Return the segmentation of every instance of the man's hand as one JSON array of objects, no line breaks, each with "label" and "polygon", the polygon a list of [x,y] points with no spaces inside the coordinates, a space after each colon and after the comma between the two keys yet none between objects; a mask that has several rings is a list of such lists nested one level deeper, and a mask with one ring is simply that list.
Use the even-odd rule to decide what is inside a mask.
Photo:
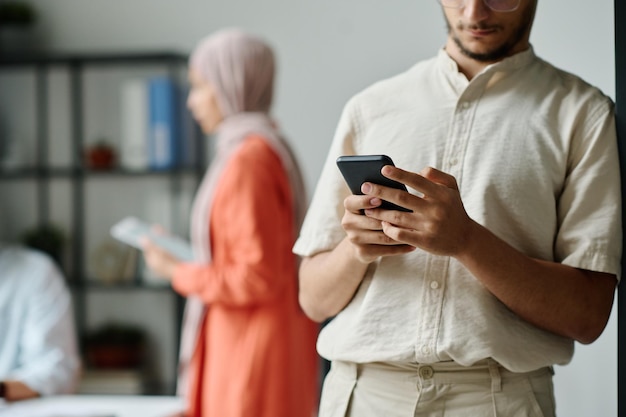
[{"label": "man's hand", "polygon": [[360,262],[368,264],[380,257],[401,254],[409,252],[415,249],[414,247],[395,240],[385,233],[381,221],[373,216],[362,215],[364,211],[393,211],[381,209],[375,210],[383,202],[378,198],[366,195],[350,195],[344,201],[344,206],[345,210],[342,222],[342,226],[346,233],[348,241],[352,244],[355,250],[355,255]]},{"label": "man's hand", "polygon": [[404,212],[392,210],[386,210],[370,207],[365,210],[366,217],[372,222],[378,222],[386,238],[395,244],[401,243],[414,246],[436,255],[455,256],[462,252],[471,235],[471,231],[475,224],[466,213],[463,205],[455,178],[434,168],[426,168],[418,174],[409,172],[392,166],[385,166],[382,171],[385,176],[402,183],[417,191],[420,196],[370,183],[364,183],[362,189],[364,199],[370,201],[386,200],[412,210],[414,212]]},{"label": "man's hand", "polygon": [[24,400],[39,397],[39,393],[33,390],[29,386],[19,381],[13,380],[4,381],[4,396],[5,400],[10,402]]}]

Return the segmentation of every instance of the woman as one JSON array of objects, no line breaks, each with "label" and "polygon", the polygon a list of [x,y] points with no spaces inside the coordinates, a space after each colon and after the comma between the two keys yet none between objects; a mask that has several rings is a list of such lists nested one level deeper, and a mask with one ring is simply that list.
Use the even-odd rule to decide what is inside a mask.
[{"label": "woman", "polygon": [[191,235],[195,263],[182,262],[149,242],[144,243],[146,264],[158,274],[170,279],[175,290],[188,299],[181,341],[181,366],[186,376],[179,380],[179,388],[189,400],[188,416],[219,417],[262,416],[311,417],[317,405],[317,357],[315,343],[318,327],[299,310],[297,299],[297,259],[291,251],[305,208],[302,178],[293,155],[269,116],[273,93],[274,59],[271,49],[259,39],[234,29],[221,31],[203,40],[191,55],[189,74],[191,85],[187,105],[204,133],[216,134],[216,154],[195,198],[191,219]]}]

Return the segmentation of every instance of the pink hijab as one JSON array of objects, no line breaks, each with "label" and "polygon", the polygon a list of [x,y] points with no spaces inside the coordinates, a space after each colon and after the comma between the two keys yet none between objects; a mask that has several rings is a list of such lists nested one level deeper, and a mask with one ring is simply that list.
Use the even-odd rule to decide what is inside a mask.
[{"label": "pink hijab", "polygon": [[[298,233],[306,208],[306,198],[303,179],[292,150],[280,134],[276,125],[269,115],[272,102],[275,66],[274,55],[270,47],[258,38],[245,33],[238,29],[224,29],[200,41],[190,57],[189,66],[198,72],[215,89],[217,101],[224,118],[216,130],[216,153],[196,195],[192,208],[190,233],[195,261],[203,263],[211,263],[210,228],[210,217],[214,193],[222,172],[239,146],[253,133],[263,138],[279,157],[290,181],[293,199],[294,217],[294,234]],[[187,392],[188,368],[197,340],[197,333],[207,307],[198,297],[189,297],[186,306],[181,339],[178,392],[183,395]]]}]

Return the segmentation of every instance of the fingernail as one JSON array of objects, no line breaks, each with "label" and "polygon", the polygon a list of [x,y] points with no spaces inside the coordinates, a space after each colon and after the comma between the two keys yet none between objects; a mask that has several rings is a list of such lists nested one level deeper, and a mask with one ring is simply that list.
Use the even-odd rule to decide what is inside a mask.
[{"label": "fingernail", "polygon": [[369,193],[372,189],[372,185],[369,183],[363,183],[361,187],[361,191],[366,194]]}]

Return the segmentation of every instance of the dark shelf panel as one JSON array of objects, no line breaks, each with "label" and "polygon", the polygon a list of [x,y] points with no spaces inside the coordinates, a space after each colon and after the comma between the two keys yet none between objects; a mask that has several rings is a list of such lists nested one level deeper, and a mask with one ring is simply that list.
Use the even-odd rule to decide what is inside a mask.
[{"label": "dark shelf panel", "polygon": [[186,63],[188,58],[188,54],[180,52],[162,51],[147,52],[143,51],[138,53],[130,52],[118,52],[82,53],[78,52],[70,53],[49,53],[17,55],[0,55],[0,67],[12,67],[46,65],[110,65],[133,66],[140,64],[163,64],[168,62],[181,63]]},{"label": "dark shelf panel", "polygon": [[192,174],[197,175],[197,168],[188,167],[190,168],[176,168],[165,170],[148,170],[140,171],[120,169],[104,170],[99,170],[85,169],[81,170],[82,174],[89,177],[107,177],[124,176],[128,177],[161,176],[169,176],[179,174]]},{"label": "dark shelf panel", "polygon": [[143,283],[139,281],[109,283],[99,282],[87,279],[83,282],[77,282],[74,280],[67,281],[70,289],[80,291],[88,290],[101,291],[130,291],[128,290],[153,291],[160,292],[165,291],[174,293],[174,291],[170,285],[152,285]]},{"label": "dark shelf panel", "polygon": [[145,170],[139,171],[122,169],[118,168],[107,170],[99,170],[80,168],[28,168],[8,170],[0,170],[0,181],[5,180],[28,179],[53,178],[68,178],[80,176],[83,177],[142,177],[167,176],[185,174],[190,174],[197,175],[198,171],[197,168],[189,167],[187,168],[176,168],[165,170]]},{"label": "dark shelf panel", "polygon": [[34,179],[64,177],[71,177],[79,175],[81,170],[72,168],[18,168],[20,169],[0,170],[0,180]]},{"label": "dark shelf panel", "polygon": [[[622,173],[622,200],[626,202],[626,4],[620,0],[614,0],[615,47],[616,96],[616,124]],[[617,347],[618,351],[617,380],[618,403],[617,410],[619,417],[626,417],[626,294],[626,290],[622,284],[618,289],[617,298],[618,324]],[[623,204],[622,218],[626,225],[626,204]],[[622,257],[622,270],[626,269],[626,253]],[[626,248],[626,234],[624,234],[624,244]]]}]

